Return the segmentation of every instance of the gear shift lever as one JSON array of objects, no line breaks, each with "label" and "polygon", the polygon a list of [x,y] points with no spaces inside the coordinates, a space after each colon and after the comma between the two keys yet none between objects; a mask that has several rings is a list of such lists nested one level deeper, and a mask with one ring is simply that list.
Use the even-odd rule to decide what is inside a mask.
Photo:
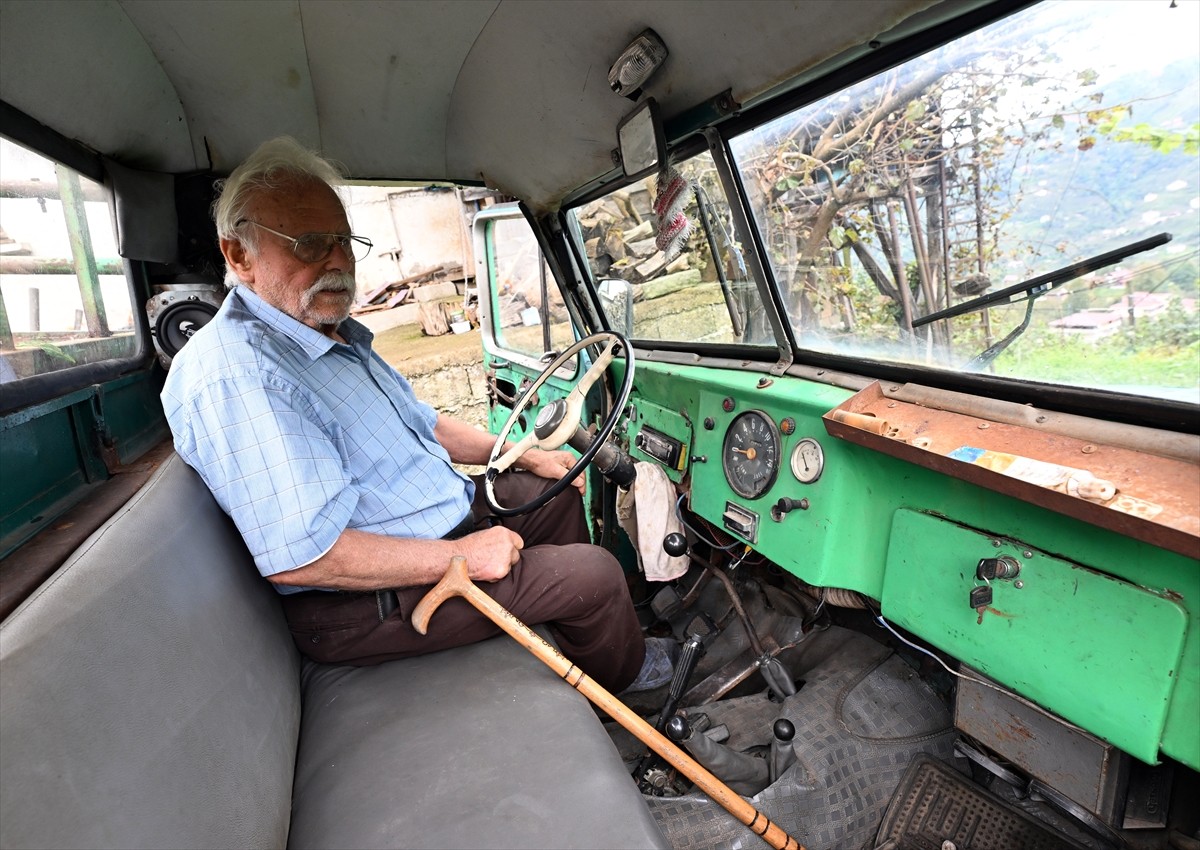
[{"label": "gear shift lever", "polygon": [[778,718],[773,725],[773,739],[770,750],[770,782],[774,783],[791,765],[795,760],[795,752],[791,745],[796,732],[794,724],[786,718]]},{"label": "gear shift lever", "polygon": [[663,548],[666,553],[673,557],[679,557],[685,555],[688,551],[688,544],[686,538],[682,533],[677,532],[673,532],[666,535],[663,541]]}]

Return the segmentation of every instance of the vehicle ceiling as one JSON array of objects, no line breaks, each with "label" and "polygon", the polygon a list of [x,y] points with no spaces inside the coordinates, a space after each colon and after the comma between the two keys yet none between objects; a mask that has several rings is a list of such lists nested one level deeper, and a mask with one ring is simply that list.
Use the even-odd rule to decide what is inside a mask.
[{"label": "vehicle ceiling", "polygon": [[553,209],[564,194],[611,170],[616,124],[634,105],[609,90],[606,71],[625,45],[646,26],[657,30],[671,54],[645,90],[658,99],[668,119],[729,89],[743,106],[784,82],[803,79],[867,53],[872,39],[889,41],[976,8],[980,2],[921,0],[710,0],[706,2],[557,2],[553,0],[449,0],[425,2],[294,0],[86,0],[45,3],[38,0],[0,0],[0,98],[61,133],[132,167],[176,173],[207,169],[225,174],[264,139],[287,133],[342,163],[353,178],[479,181],[525,200],[535,209]]}]

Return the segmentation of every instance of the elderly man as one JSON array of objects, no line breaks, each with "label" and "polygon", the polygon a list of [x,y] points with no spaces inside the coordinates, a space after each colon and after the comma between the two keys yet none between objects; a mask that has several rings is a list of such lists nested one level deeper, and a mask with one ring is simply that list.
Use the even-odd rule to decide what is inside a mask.
[{"label": "elderly man", "polygon": [[[332,187],[341,179],[334,166],[287,138],[266,142],[224,182],[213,210],[231,291],[216,317],[175,358],[161,397],[179,454],[196,469],[240,530],[261,572],[279,591],[296,644],[316,661],[369,664],[477,641],[498,631],[461,598],[441,606],[426,637],[412,630],[407,616],[456,555],[466,556],[470,576],[525,623],[547,623],[564,654],[609,690],[641,690],[665,684],[671,669],[670,644],[643,639],[620,568],[611,555],[588,541],[579,484],[530,516],[502,520],[491,515],[474,482],[450,465],[486,463],[493,441],[487,434],[417,401],[408,382],[371,351],[372,333],[348,316],[355,294],[354,268],[371,243],[351,233],[344,206]],[[503,474],[496,486],[500,498],[523,504],[563,476],[574,460],[568,453],[533,451],[524,455],[521,471]]]}]

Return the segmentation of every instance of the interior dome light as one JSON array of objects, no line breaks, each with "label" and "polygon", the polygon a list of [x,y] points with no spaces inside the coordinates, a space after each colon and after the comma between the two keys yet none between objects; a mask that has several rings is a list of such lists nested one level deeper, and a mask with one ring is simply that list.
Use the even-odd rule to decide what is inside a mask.
[{"label": "interior dome light", "polygon": [[615,93],[635,100],[639,95],[643,84],[661,65],[667,57],[668,51],[660,37],[651,29],[646,29],[627,46],[610,68],[608,78],[610,86]]}]

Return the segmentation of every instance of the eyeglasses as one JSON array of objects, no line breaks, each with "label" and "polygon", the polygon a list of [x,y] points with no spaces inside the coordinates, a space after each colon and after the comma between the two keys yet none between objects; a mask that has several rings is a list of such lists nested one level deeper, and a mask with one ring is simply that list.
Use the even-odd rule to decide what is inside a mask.
[{"label": "eyeglasses", "polygon": [[241,219],[235,224],[235,228],[245,224],[251,224],[290,242],[294,256],[303,263],[315,263],[323,261],[331,255],[335,245],[340,246],[347,255],[352,257],[356,262],[364,260],[374,244],[367,238],[351,234],[317,233],[309,233],[296,237],[292,237],[249,219]]}]

